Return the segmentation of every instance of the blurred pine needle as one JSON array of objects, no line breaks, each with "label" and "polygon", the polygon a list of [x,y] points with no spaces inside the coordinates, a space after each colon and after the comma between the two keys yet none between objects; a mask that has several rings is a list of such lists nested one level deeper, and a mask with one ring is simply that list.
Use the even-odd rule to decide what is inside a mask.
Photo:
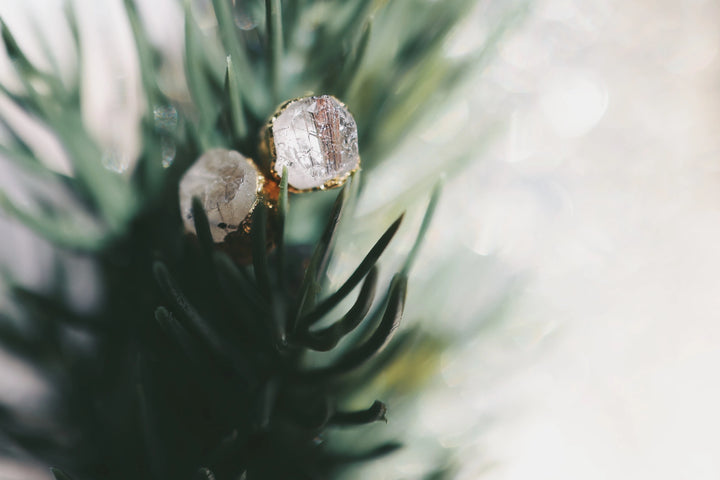
[{"label": "blurred pine needle", "polygon": [[[30,422],[11,405],[0,405],[0,422],[5,452],[51,465],[56,479],[281,478],[334,478],[352,464],[392,453],[399,445],[395,440],[364,450],[333,449],[331,429],[385,420],[385,406],[380,401],[354,412],[341,409],[381,373],[381,383],[407,392],[422,387],[425,376],[412,368],[420,357],[435,357],[443,344],[422,339],[409,351],[410,330],[384,350],[402,316],[408,277],[440,192],[436,189],[416,242],[389,285],[377,285],[377,263],[400,226],[401,218],[389,225],[344,285],[331,292],[324,287],[328,261],[342,248],[331,241],[342,213],[357,197],[359,177],[337,197],[335,207],[329,209],[327,193],[310,200],[317,208],[301,211],[314,227],[314,254],[285,234],[285,215],[292,215],[284,184],[282,214],[274,228],[281,233],[279,249],[266,257],[264,237],[255,238],[254,266],[239,267],[209,244],[203,210],[195,205],[199,244],[183,237],[177,197],[178,179],[201,153],[213,147],[236,149],[256,159],[259,129],[281,101],[309,94],[333,94],[345,102],[357,121],[364,170],[375,168],[489,55],[522,9],[516,7],[488,36],[483,49],[465,57],[449,58],[444,50],[449,37],[476,4],[475,0],[264,0],[211,0],[216,26],[211,32],[199,26],[193,1],[185,0],[185,93],[164,91],[163,51],[152,43],[134,0],[123,0],[138,55],[145,103],[140,150],[136,164],[125,173],[101,160],[107,153],[89,131],[82,113],[82,85],[82,38],[72,5],[65,10],[78,59],[71,81],[63,81],[59,72],[40,69],[30,60],[6,23],[0,23],[4,47],[22,87],[15,90],[0,84],[0,94],[57,138],[71,162],[71,171],[61,173],[44,165],[26,132],[16,129],[8,115],[0,117],[6,135],[0,147],[0,158],[46,187],[28,204],[0,191],[0,209],[57,247],[57,255],[78,254],[96,264],[103,300],[95,310],[80,312],[65,298],[62,283],[74,280],[59,275],[51,289],[40,291],[23,287],[10,273],[5,275],[14,306],[0,310],[0,345],[42,373],[53,394],[48,410],[33,414],[47,421]],[[346,304],[360,286],[354,306],[335,324],[324,318]],[[333,350],[320,366],[307,364],[308,350]],[[264,232],[265,215],[260,208],[253,232]],[[63,190],[73,201],[59,202],[49,191]],[[243,18],[254,28],[237,28]]]}]

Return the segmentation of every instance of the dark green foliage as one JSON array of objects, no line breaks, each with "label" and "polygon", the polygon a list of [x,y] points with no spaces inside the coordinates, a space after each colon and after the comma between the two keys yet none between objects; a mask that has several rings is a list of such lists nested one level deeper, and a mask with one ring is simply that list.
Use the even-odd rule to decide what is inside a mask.
[{"label": "dark green foliage", "polygon": [[[381,445],[369,452],[339,451],[318,442],[320,434],[334,426],[354,426],[385,419],[386,407],[378,401],[366,411],[349,412],[336,410],[343,400],[334,386],[344,374],[369,361],[387,341],[400,319],[405,293],[405,278],[394,279],[380,320],[368,338],[341,346],[341,354],[321,367],[307,367],[303,360],[308,349],[329,350],[362,322],[375,322],[373,315],[367,317],[377,284],[377,266],[364,270],[365,280],[355,303],[341,320],[314,331],[309,323],[298,323],[292,332],[287,326],[298,316],[296,307],[301,285],[314,282],[315,270],[307,268],[304,282],[294,288],[278,288],[277,255],[263,256],[264,287],[251,269],[233,264],[225,254],[207,251],[203,243],[187,237],[153,262],[149,256],[118,265],[118,251],[104,259],[106,272],[122,267],[124,284],[110,291],[100,328],[86,329],[94,320],[71,313],[56,299],[16,289],[15,296],[33,314],[28,318],[42,329],[42,348],[30,349],[28,361],[49,367],[63,395],[55,408],[63,413],[63,427],[78,434],[70,445],[47,441],[44,434],[13,425],[10,415],[3,430],[22,446],[81,478],[192,478],[194,474],[224,478],[293,478],[298,474],[310,478],[329,478],[349,463],[370,459],[395,450],[396,444]],[[83,359],[51,341],[60,331],[71,327],[92,332],[95,346],[89,359]],[[206,237],[207,221],[202,212],[195,210],[196,227],[200,238]],[[379,253],[373,248],[361,264],[376,264]],[[297,268],[303,263],[289,254],[289,268]],[[140,226],[130,237],[139,239],[145,227]],[[336,220],[332,215],[326,232],[333,231]],[[286,271],[288,279],[297,274]]]},{"label": "dark green foliage", "polygon": [[[5,24],[0,22],[2,39],[24,88],[17,93],[0,85],[0,92],[53,132],[72,160],[72,174],[52,171],[35,158],[25,138],[0,117],[9,139],[0,154],[33,176],[68,193],[74,201],[67,205],[38,193],[36,209],[24,208],[0,191],[0,206],[61,250],[84,256],[96,264],[103,293],[103,304],[88,313],[76,312],[57,290],[36,293],[9,282],[17,312],[0,312],[1,346],[41,372],[53,392],[47,423],[29,423],[11,409],[0,405],[0,429],[13,444],[50,466],[56,480],[145,479],[330,479],[350,464],[383,456],[399,448],[399,442],[383,443],[366,451],[338,450],[331,442],[333,429],[386,420],[386,406],[378,401],[361,411],[343,411],[344,401],[367,385],[369,371],[378,371],[408,343],[405,334],[383,351],[401,322],[410,270],[440,191],[433,196],[416,245],[388,286],[378,280],[379,260],[400,227],[402,216],[389,226],[341,286],[330,292],[324,286],[338,225],[357,188],[357,176],[340,192],[314,247],[287,242],[285,232],[290,203],[284,171],[277,212],[261,206],[253,212],[252,267],[239,266],[214,246],[200,202],[192,202],[197,238],[182,234],[177,195],[179,177],[203,151],[215,146],[236,149],[256,159],[259,130],[280,101],[308,93],[339,95],[357,118],[364,168],[376,165],[421,117],[418,110],[453,87],[468,62],[444,58],[440,45],[472,4],[471,0],[412,0],[246,1],[242,8],[259,24],[251,31],[237,30],[229,0],[212,0],[217,21],[216,39],[202,34],[192,14],[191,2],[185,2],[185,71],[190,101],[170,97],[160,86],[162,54],[150,42],[133,0],[124,0],[139,58],[148,114],[143,120],[141,154],[131,176],[123,176],[101,165],[102,149],[84,127],[80,104],[80,61],[72,85],[65,85],[56,74],[40,71],[29,61]],[[156,111],[176,111],[177,121],[169,126],[157,121]],[[176,152],[170,168],[163,167],[163,145],[169,142]],[[67,14],[78,52],[81,40],[72,11]],[[327,194],[318,194],[317,212],[327,211]],[[290,70],[285,58],[300,59],[301,70]],[[275,232],[275,249],[268,255],[268,231]]]},{"label": "dark green foliage", "polygon": [[[225,260],[224,265],[231,273],[205,277],[185,275],[187,288],[181,289],[163,262],[156,262],[153,269],[168,308],[158,307],[156,317],[171,341],[163,355],[150,352],[146,364],[156,398],[151,404],[163,406],[153,416],[162,426],[163,437],[158,443],[153,430],[145,433],[148,445],[159,444],[170,453],[158,452],[152,459],[168,456],[176,460],[158,478],[190,472],[202,465],[222,479],[247,472],[248,478],[287,478],[304,471],[311,478],[324,478],[344,464],[343,460],[348,454],[317,446],[314,440],[330,424],[361,424],[383,419],[386,410],[376,405],[367,412],[335,412],[339,398],[333,393],[332,376],[322,379],[302,363],[307,339],[318,334],[301,327],[290,333],[286,323],[297,314],[291,309],[277,311],[276,305],[293,305],[296,292],[285,292],[272,286],[280,283],[265,262],[275,263],[277,256],[267,257],[260,251],[265,267],[255,268],[255,275]],[[261,313],[252,315],[239,301],[240,310],[226,311],[227,306],[237,301],[225,296],[236,296],[235,285],[222,277],[243,278],[247,276]],[[328,365],[324,370],[340,373],[358,364],[357,353],[351,351]],[[403,292],[399,291],[389,302],[385,314],[395,323]],[[387,338],[390,331],[385,320],[373,335],[372,348],[379,348],[377,337]],[[207,457],[200,452],[215,451],[228,435],[234,438],[233,445],[224,447],[225,452]],[[196,388],[188,390],[188,372],[196,371],[204,378]],[[186,431],[188,417],[199,418],[209,417]],[[146,401],[140,405],[142,423],[146,428],[149,422],[142,414]],[[350,329],[329,327],[339,336]],[[362,360],[374,353],[364,347]],[[184,258],[189,261],[194,253],[191,248]],[[194,256],[202,257],[202,251],[195,250]],[[199,215],[198,228],[205,221]],[[253,224],[253,231],[264,230]],[[182,271],[182,263],[174,267]],[[374,274],[368,282],[375,283]]]}]

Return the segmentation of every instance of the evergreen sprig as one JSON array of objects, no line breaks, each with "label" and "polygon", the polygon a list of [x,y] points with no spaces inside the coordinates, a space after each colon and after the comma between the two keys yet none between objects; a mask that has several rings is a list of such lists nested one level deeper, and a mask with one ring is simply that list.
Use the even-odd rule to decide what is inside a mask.
[{"label": "evergreen sprig", "polygon": [[[185,0],[185,96],[163,90],[163,53],[151,42],[133,0],[123,0],[138,55],[146,104],[139,159],[128,172],[116,172],[101,163],[104,150],[85,127],[81,111],[81,76],[80,33],[71,8],[66,11],[79,60],[70,85],[62,81],[58,72],[44,72],[29,60],[5,23],[0,22],[3,43],[22,85],[18,92],[0,84],[0,93],[55,135],[72,161],[69,173],[49,169],[37,158],[27,138],[0,115],[0,122],[9,135],[0,155],[42,182],[63,188],[73,199],[71,207],[39,195],[33,211],[0,191],[0,207],[63,251],[84,255],[96,264],[103,293],[103,305],[90,312],[79,312],[63,297],[60,277],[49,292],[26,289],[6,274],[17,313],[5,308],[0,315],[0,345],[43,373],[53,391],[52,423],[27,422],[12,408],[0,405],[0,431],[27,454],[51,466],[56,480],[143,479],[331,479],[351,464],[389,454],[400,446],[393,440],[362,451],[332,445],[332,429],[387,420],[387,407],[379,401],[355,411],[342,409],[347,399],[367,386],[374,372],[380,371],[408,344],[406,331],[385,350],[402,317],[409,272],[440,192],[435,190],[417,241],[388,286],[379,281],[379,260],[398,231],[402,217],[391,223],[344,283],[332,291],[323,287],[339,223],[358,190],[358,177],[341,191],[310,256],[306,245],[290,242],[286,231],[290,210],[284,171],[277,212],[257,207],[253,220],[253,266],[240,266],[214,247],[200,202],[192,203],[197,237],[183,236],[177,196],[178,179],[201,153],[212,147],[232,148],[257,159],[259,130],[280,101],[310,93],[338,95],[357,120],[364,169],[373,169],[430,109],[422,110],[454,88],[475,59],[448,59],[442,45],[473,4],[473,0],[399,0],[248,0],[239,4],[254,29],[238,30],[230,0],[211,0],[218,26],[210,36],[197,25],[191,0]],[[268,230],[277,233],[276,249],[268,254]],[[318,212],[327,212],[325,194],[317,195]]]}]

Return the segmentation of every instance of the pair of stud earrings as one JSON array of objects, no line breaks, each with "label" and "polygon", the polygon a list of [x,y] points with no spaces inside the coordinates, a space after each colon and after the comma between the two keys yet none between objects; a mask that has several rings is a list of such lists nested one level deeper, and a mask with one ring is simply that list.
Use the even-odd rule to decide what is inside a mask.
[{"label": "pair of stud earrings", "polygon": [[219,148],[211,150],[202,155],[183,176],[179,185],[180,209],[187,233],[196,234],[192,212],[192,197],[199,198],[207,214],[213,240],[217,245],[227,242],[242,243],[249,237],[251,216],[257,205],[264,201],[272,207],[277,198],[278,184],[285,168],[288,176],[288,190],[296,193],[334,188],[342,185],[352,173],[359,168],[358,135],[355,120],[344,104],[330,95],[321,95],[290,100],[279,107],[262,130],[260,150],[261,160],[259,164],[236,151]]}]

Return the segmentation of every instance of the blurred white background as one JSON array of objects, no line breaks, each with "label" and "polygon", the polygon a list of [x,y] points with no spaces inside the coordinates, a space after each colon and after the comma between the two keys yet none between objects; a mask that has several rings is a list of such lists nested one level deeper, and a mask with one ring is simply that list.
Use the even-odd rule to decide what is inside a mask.
[{"label": "blurred white background", "polygon": [[[461,452],[465,460],[459,476],[464,479],[512,480],[575,479],[720,479],[720,378],[720,286],[720,134],[720,2],[708,0],[538,0],[525,22],[511,35],[455,117],[468,123],[487,117],[507,118],[507,130],[468,172],[448,186],[438,219],[449,223],[439,226],[430,243],[448,235],[458,238],[471,256],[495,262],[523,278],[521,293],[509,310],[497,339],[444,358],[443,380],[447,388],[428,399],[427,413],[418,423],[431,433],[468,429],[467,415],[495,418],[482,432],[466,432]],[[90,48],[101,68],[95,81],[121,84],[119,96],[96,95],[88,100],[89,113],[99,119],[110,116],[127,128],[114,128],[104,142],[120,147],[132,144],[139,107],[137,71],[119,1],[77,1],[99,40]],[[33,36],[26,18],[38,18],[43,30],[57,30],[60,0],[2,0],[0,14],[30,44]],[[152,10],[164,11],[168,2],[145,2],[157,38],[170,45],[180,43],[179,17],[152,14]],[[22,245],[31,253],[26,234],[14,232],[0,249],[4,259]],[[25,478],[17,466],[0,464],[0,478]],[[480,292],[492,278],[485,275],[475,287]]]},{"label": "blurred white background", "polygon": [[[542,351],[492,393],[493,401],[507,413],[483,440],[480,450],[499,463],[484,477],[492,480],[551,479],[715,479],[720,477],[720,379],[716,373],[720,360],[720,136],[718,131],[720,107],[720,4],[716,1],[670,1],[542,0],[515,37],[505,43],[487,75],[512,101],[510,129],[503,146],[479,172],[489,176],[478,201],[475,249],[479,254],[493,253],[530,274],[529,285],[509,321],[538,331],[537,338],[518,338],[517,353],[539,342]],[[469,180],[455,201],[480,190]]]}]

